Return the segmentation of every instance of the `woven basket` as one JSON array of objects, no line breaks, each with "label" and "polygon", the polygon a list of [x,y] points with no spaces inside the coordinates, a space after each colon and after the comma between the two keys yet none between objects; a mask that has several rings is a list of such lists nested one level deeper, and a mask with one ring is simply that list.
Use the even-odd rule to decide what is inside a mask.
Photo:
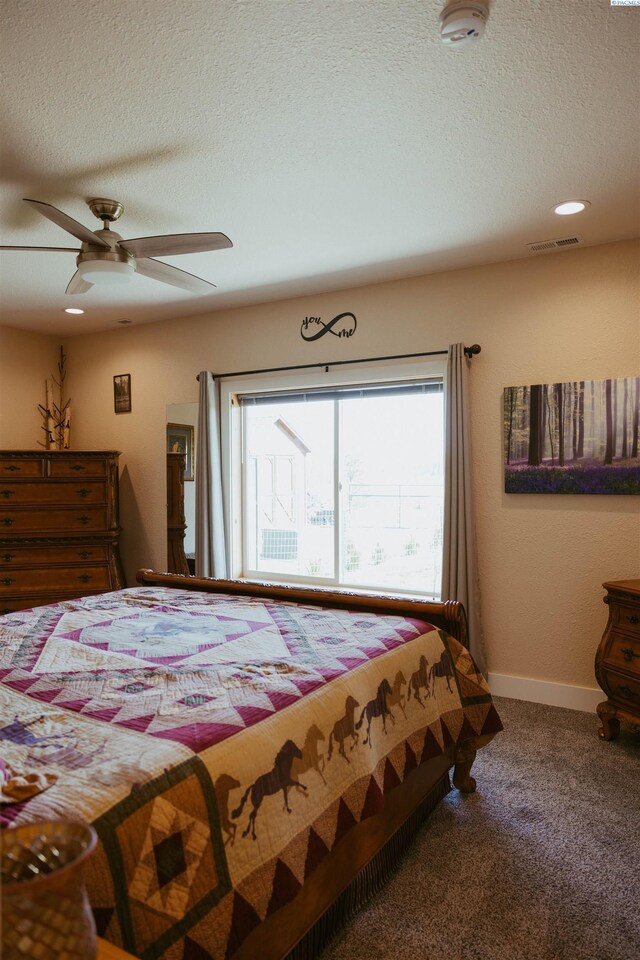
[{"label": "woven basket", "polygon": [[96,834],[92,827],[82,823],[51,821],[25,825],[1,831],[0,876],[2,907],[2,960],[96,960],[96,935],[94,921],[83,880],[84,863],[96,845]]}]

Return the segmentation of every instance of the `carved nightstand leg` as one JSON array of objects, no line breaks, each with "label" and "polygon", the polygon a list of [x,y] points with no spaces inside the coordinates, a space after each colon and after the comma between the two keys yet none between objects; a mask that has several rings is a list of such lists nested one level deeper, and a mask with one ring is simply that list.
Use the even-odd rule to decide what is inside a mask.
[{"label": "carved nightstand leg", "polygon": [[616,738],[620,731],[620,722],[616,716],[616,711],[607,700],[597,706],[596,710],[602,724],[598,731],[600,738],[608,741]]},{"label": "carved nightstand leg", "polygon": [[470,774],[471,768],[476,756],[476,750],[472,743],[468,741],[459,745],[456,749],[454,758],[455,762],[453,781],[456,788],[465,793],[471,793],[475,791],[476,787],[476,781]]}]

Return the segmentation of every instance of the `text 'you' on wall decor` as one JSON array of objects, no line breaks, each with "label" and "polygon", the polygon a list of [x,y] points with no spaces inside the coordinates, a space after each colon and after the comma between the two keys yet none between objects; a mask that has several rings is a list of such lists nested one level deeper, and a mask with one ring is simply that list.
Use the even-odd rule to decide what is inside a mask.
[{"label": "text 'you' on wall decor", "polygon": [[544,384],[504,388],[504,429],[505,493],[640,494],[640,463],[638,455],[640,394],[640,377]]}]

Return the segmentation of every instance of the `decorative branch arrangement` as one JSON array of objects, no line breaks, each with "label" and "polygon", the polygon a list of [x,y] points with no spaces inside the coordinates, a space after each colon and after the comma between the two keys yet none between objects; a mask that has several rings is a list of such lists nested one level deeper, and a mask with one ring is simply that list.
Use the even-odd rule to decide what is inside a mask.
[{"label": "decorative branch arrangement", "polygon": [[[66,375],[65,365],[66,356],[61,345],[60,350],[60,358],[57,365],[59,380],[52,376],[45,381],[45,406],[38,404],[38,408],[43,418],[43,423],[41,427],[45,434],[45,442],[39,441],[39,444],[47,449],[69,449],[70,443],[70,420],[71,412],[70,399],[64,400],[64,382]],[[59,404],[53,399],[54,385],[59,389]]]}]

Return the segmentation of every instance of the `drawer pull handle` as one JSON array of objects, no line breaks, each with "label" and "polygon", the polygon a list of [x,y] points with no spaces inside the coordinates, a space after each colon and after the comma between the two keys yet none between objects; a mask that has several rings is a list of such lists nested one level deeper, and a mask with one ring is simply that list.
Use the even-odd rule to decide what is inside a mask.
[{"label": "drawer pull handle", "polygon": [[70,467],[70,469],[76,472],[84,471],[85,467],[85,466],[81,464],[75,464]]},{"label": "drawer pull handle", "polygon": [[628,685],[619,685],[619,689],[621,693],[626,699],[630,699],[633,695],[633,691],[631,689]]},{"label": "drawer pull handle", "polygon": [[77,518],[79,522],[83,524],[83,525],[88,523],[90,519],[90,518],[85,515],[81,516],[82,517]]},{"label": "drawer pull handle", "polygon": [[630,648],[625,648],[621,650],[621,651],[626,662],[632,662],[634,658],[640,658],[640,653],[636,652]]},{"label": "drawer pull handle", "polygon": [[632,624],[636,624],[640,623],[640,616],[636,615],[629,615],[631,616],[627,616],[627,620]]},{"label": "drawer pull handle", "polygon": [[1,495],[7,499],[15,494],[14,490],[5,489],[1,491],[0,490]]},{"label": "drawer pull handle", "polygon": [[81,575],[79,575],[78,578],[81,582],[87,583],[92,579],[93,579],[91,575],[85,574]]},{"label": "drawer pull handle", "polygon": [[4,553],[6,554],[2,555],[2,559],[6,561],[6,562],[10,562],[16,556],[9,553]]},{"label": "drawer pull handle", "polygon": [[13,472],[18,472],[22,469],[21,468],[13,464],[4,467],[5,472],[6,471]]},{"label": "drawer pull handle", "polygon": [[11,517],[6,517],[2,518],[1,522],[7,526],[12,525],[15,521],[15,519]]},{"label": "drawer pull handle", "polygon": [[4,577],[0,582],[1,583],[7,586],[9,586],[15,582],[15,579],[8,577]]},{"label": "drawer pull handle", "polygon": [[78,556],[82,558],[83,559],[87,559],[92,555],[90,551],[83,550],[78,552]]},{"label": "drawer pull handle", "polygon": [[86,498],[90,493],[91,492],[88,488],[83,488],[77,491],[78,495],[82,498]]}]

